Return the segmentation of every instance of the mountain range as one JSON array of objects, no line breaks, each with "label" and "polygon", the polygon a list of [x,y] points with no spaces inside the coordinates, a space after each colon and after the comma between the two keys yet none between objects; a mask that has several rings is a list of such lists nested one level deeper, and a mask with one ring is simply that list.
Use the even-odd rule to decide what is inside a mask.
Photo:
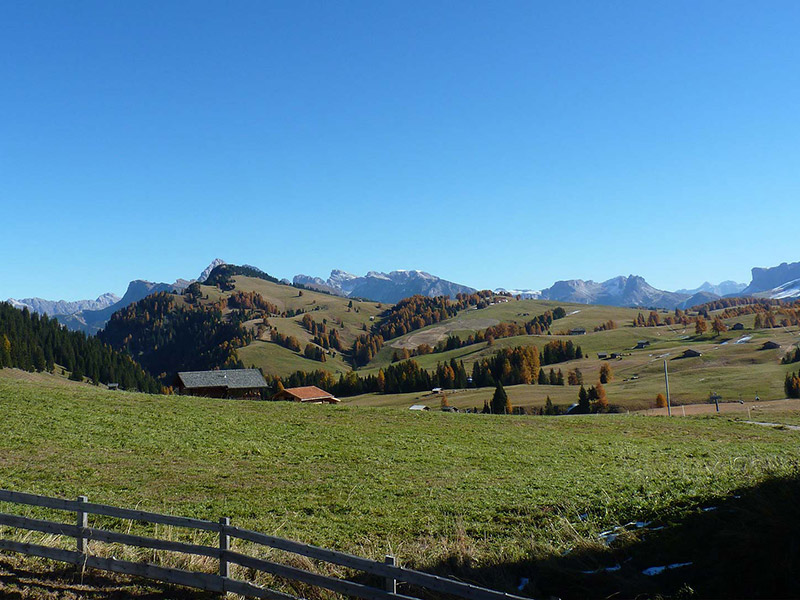
[{"label": "mountain range", "polygon": [[366,298],[377,302],[395,303],[404,298],[418,294],[432,297],[446,295],[453,297],[460,293],[474,293],[476,289],[448,281],[423,271],[415,270],[398,270],[387,273],[371,271],[364,276],[357,276],[341,270],[333,270],[327,280],[305,275],[295,275],[292,283],[348,297]]},{"label": "mountain range", "polygon": [[[687,308],[728,296],[751,296],[763,298],[786,299],[800,298],[800,262],[784,263],[772,268],[752,268],[752,281],[748,285],[727,280],[715,285],[707,281],[698,287],[671,291],[659,290],[637,275],[619,276],[600,282],[577,279],[556,281],[551,287],[540,290],[527,289],[507,290],[501,287],[496,290],[529,299],[543,299],[567,302],[629,307]],[[387,273],[375,271],[359,276],[334,268],[326,280],[319,277],[296,275],[291,282],[283,279],[284,284],[302,286],[341,296],[367,299],[379,302],[392,303],[416,294],[431,296],[449,295],[453,297],[460,293],[473,293],[475,288],[449,281],[420,270],[398,270]],[[195,281],[204,282],[215,267],[226,264],[224,260],[217,258],[208,265],[196,279],[179,279],[172,283],[157,283],[141,279],[131,281],[122,298],[110,292],[102,295],[95,300],[55,301],[38,298],[8,299],[10,305],[54,317],[71,329],[93,334],[102,329],[113,313],[153,293],[164,291],[181,291]]]},{"label": "mountain range", "polygon": [[735,281],[727,280],[715,285],[707,281],[698,287],[693,289],[680,289],[675,292],[679,294],[685,294],[691,296],[703,292],[715,295],[721,297],[732,295],[737,295],[745,289],[748,284],[733,282]]},{"label": "mountain range", "polygon": [[70,315],[85,310],[101,310],[120,301],[120,297],[111,292],[100,295],[96,300],[86,300],[70,301],[60,300],[56,301],[48,300],[36,297],[19,299],[9,298],[7,301],[16,308],[20,309],[27,308],[31,311],[50,316],[63,315]]}]

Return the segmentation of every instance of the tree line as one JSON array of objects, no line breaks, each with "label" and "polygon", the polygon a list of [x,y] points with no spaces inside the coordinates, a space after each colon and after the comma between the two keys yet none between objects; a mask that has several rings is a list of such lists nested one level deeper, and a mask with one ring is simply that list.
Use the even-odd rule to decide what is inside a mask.
[{"label": "tree line", "polygon": [[429,372],[412,359],[390,365],[385,369],[380,369],[376,375],[359,376],[356,372],[350,371],[336,379],[330,373],[320,370],[309,372],[297,371],[287,377],[266,376],[271,383],[281,382],[286,387],[315,385],[329,391],[337,396],[345,397],[367,393],[401,393],[427,391],[436,387],[447,388],[468,388],[494,386],[498,382],[507,385],[523,384],[565,385],[565,379],[561,370],[547,372],[540,368],[543,356],[553,363],[561,362],[582,356],[581,350],[569,341],[556,340],[547,344],[541,354],[534,345],[499,350],[492,356],[475,362],[469,375],[462,362],[455,359],[438,363],[435,369]]},{"label": "tree line", "polygon": [[247,265],[239,265],[224,264],[218,266],[213,269],[204,283],[206,285],[217,286],[223,291],[229,291],[235,288],[232,279],[236,275],[261,279],[278,284],[282,283],[278,279],[255,267]]},{"label": "tree line", "polygon": [[14,367],[31,372],[38,371],[54,372],[57,364],[70,373],[70,379],[78,381],[88,378],[94,383],[118,383],[122,388],[150,393],[160,393],[163,389],[158,382],[130,357],[113,349],[98,338],[88,337],[83,332],[69,331],[56,320],[31,312],[26,308],[19,310],[7,303],[0,303],[0,367]]}]

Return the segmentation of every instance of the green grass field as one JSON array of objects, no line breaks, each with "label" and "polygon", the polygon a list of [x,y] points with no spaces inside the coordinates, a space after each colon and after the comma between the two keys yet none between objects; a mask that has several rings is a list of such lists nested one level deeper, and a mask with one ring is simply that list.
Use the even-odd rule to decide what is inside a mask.
[{"label": "green grass field", "polygon": [[[635,520],[658,522],[678,536],[688,519],[704,517],[702,508],[724,502],[780,478],[795,478],[800,460],[799,432],[749,425],[726,418],[665,418],[630,415],[552,417],[469,415],[358,406],[358,400],[340,407],[157,396],[108,391],[46,375],[24,374],[10,369],[0,370],[0,487],[71,498],[83,493],[93,501],[211,519],[229,515],[237,525],[376,558],[392,552],[405,564],[464,577],[513,591],[521,577],[536,578],[525,594],[567,597],[606,596],[609,588],[639,593],[677,593],[682,582],[670,577],[644,579],[635,573],[659,560],[677,561],[687,557],[667,554],[705,552],[687,544],[663,543],[658,554],[643,554],[637,549],[648,540],[634,533],[607,549],[597,536],[601,530]],[[620,561],[627,551],[633,560],[616,576],[593,578],[579,572]],[[682,576],[702,595],[702,574],[687,570]]]}]

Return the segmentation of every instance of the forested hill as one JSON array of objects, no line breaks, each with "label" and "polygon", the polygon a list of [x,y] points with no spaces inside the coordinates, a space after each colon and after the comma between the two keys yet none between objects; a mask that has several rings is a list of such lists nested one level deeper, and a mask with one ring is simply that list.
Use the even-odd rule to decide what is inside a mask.
[{"label": "forested hill", "polygon": [[118,383],[123,389],[157,393],[161,391],[161,385],[128,356],[113,349],[96,338],[87,336],[81,332],[69,331],[55,320],[24,309],[19,310],[6,303],[0,303],[0,367],[14,367],[29,371],[44,371],[53,372],[58,364],[70,373],[70,379],[81,381],[86,377],[96,383]]},{"label": "forested hill", "polygon": [[136,357],[146,370],[169,386],[176,372],[186,370],[202,370],[218,368],[242,368],[242,363],[237,358],[235,349],[249,342],[253,336],[242,326],[243,312],[235,311],[224,318],[221,304],[216,303],[205,305],[187,302],[182,298],[162,291],[137,302],[117,312],[112,316],[105,329],[98,333],[98,338],[114,348]]}]

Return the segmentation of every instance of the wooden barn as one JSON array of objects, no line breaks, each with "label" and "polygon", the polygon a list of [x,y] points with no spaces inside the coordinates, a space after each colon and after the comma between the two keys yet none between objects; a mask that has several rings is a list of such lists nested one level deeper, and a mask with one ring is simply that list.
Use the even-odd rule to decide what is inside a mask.
[{"label": "wooden barn", "polygon": [[285,400],[298,402],[319,404],[324,403],[334,404],[341,401],[324,390],[315,386],[301,386],[303,387],[287,388],[280,392],[276,393],[273,397],[274,400]]},{"label": "wooden barn", "polygon": [[174,386],[180,395],[191,395],[215,398],[244,398],[261,399],[262,391],[268,387],[259,370],[255,369],[232,369],[223,370],[180,372],[176,375]]}]

